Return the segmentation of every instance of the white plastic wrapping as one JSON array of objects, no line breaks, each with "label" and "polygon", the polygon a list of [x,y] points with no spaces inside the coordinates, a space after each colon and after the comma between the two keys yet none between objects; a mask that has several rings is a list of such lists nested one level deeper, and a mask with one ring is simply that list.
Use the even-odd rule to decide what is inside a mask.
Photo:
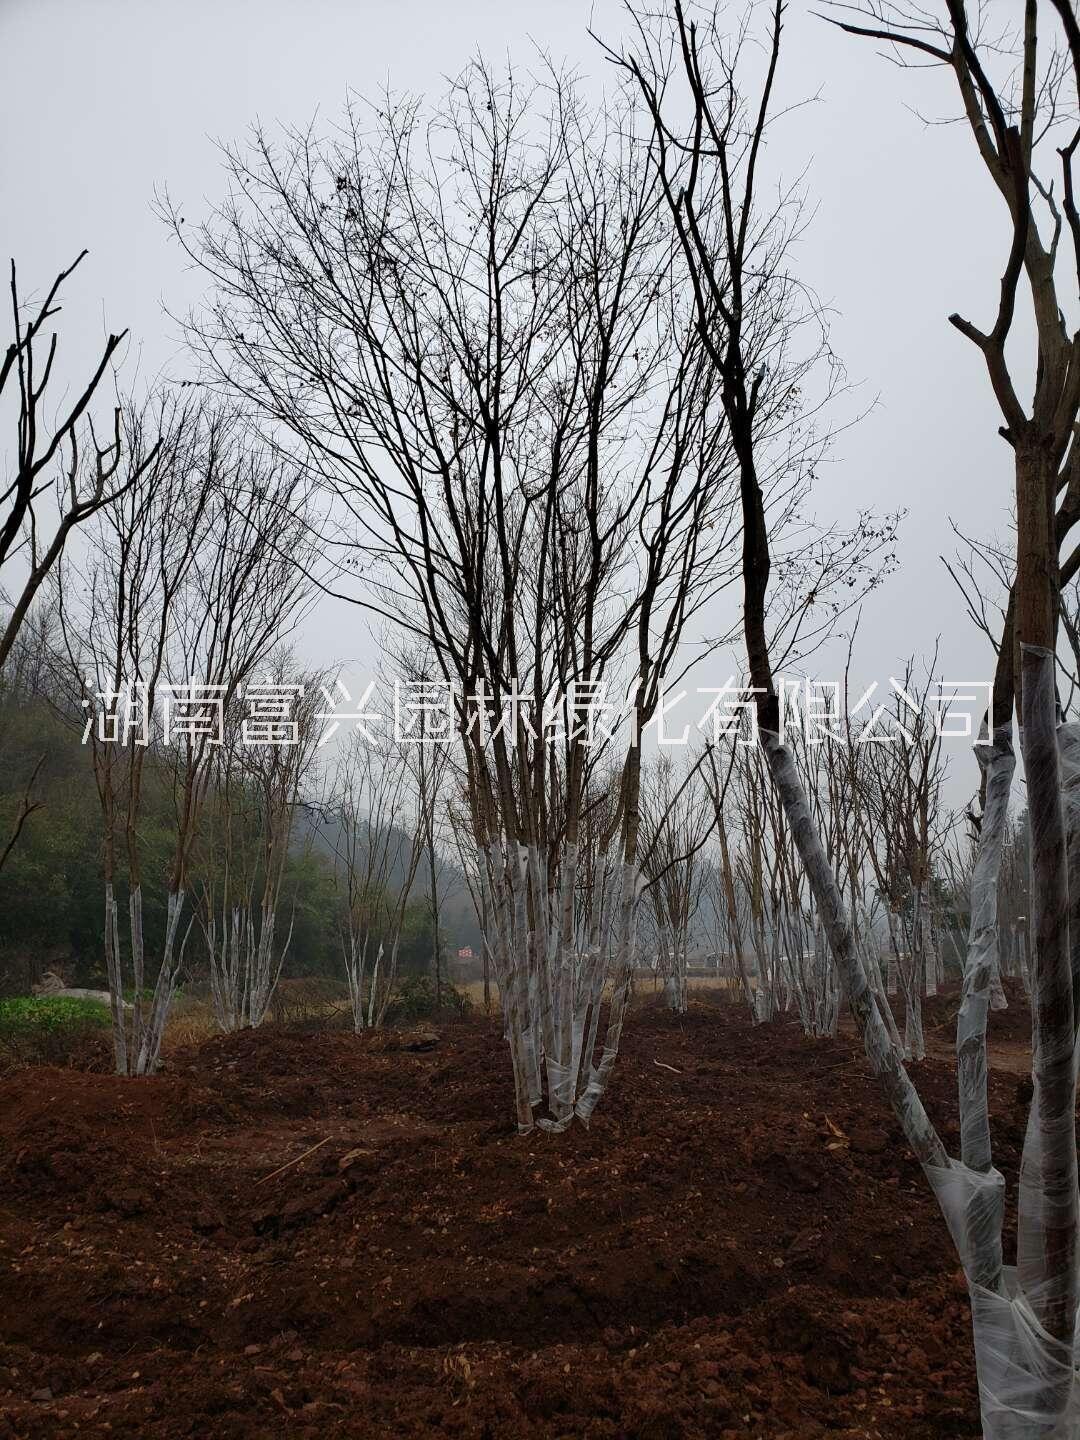
[{"label": "white plastic wrapping", "polygon": [[1033,987],[1032,1101],[1021,1169],[1018,1245],[1018,1277],[1043,1327],[1071,1347],[1075,1332],[1077,1301],[1077,1227],[1080,1222],[1077,1188],[1077,1154],[1075,1124],[1076,1066],[1073,996],[1074,983],[1070,961],[1068,876],[1054,677],[1056,660],[1049,650],[1023,644],[1023,755],[1027,783],[1032,860],[1031,901],[1033,939],[1036,947],[1036,977]]},{"label": "white plastic wrapping", "polygon": [[[1063,1310],[1075,1305],[1075,1255],[1061,1240],[1077,1222],[1074,1111],[1042,1104],[1041,1076],[1060,1081],[1063,1056],[1036,1036],[1033,1103],[1020,1180],[1020,1219],[1017,1267],[1000,1264],[1005,1182],[990,1163],[985,1080],[985,1024],[996,957],[996,886],[1000,849],[997,827],[1003,825],[1014,763],[1008,730],[996,733],[993,747],[983,744],[980,759],[990,767],[982,862],[973,892],[972,925],[958,1038],[965,1151],[980,1161],[978,1168],[947,1157],[887,1033],[855,946],[838,887],[815,829],[793,760],[776,735],[765,732],[761,738],[871,1064],[882,1080],[907,1138],[924,1167],[947,1222],[969,1285],[984,1440],[1080,1440],[1080,1398],[1074,1325],[1062,1322]],[[1044,853],[1040,938],[1048,963],[1060,965],[1063,934],[1067,940],[1067,917],[1060,913],[1060,864],[1054,871],[1053,840],[1063,830],[1057,793],[1057,741],[1053,726],[1052,658],[1025,652],[1025,751],[1030,795],[1043,801],[1032,821],[1036,854]],[[1075,1065],[1074,1037],[1069,1036],[1069,1063]],[[1073,1259],[1063,1271],[1058,1260],[1063,1253]]]},{"label": "white plastic wrapping", "polygon": [[[1062,801],[1066,833],[1070,904],[1069,910],[1071,967],[1074,978],[1074,1017],[1080,1023],[1080,997],[1075,989],[1080,978],[1080,722],[1073,720],[1061,724],[1058,729],[1058,744]],[[1021,950],[1021,970],[1026,973],[1026,964]]]},{"label": "white plastic wrapping", "polygon": [[991,1158],[987,1088],[986,1028],[993,980],[998,968],[997,893],[1005,828],[1015,765],[1010,725],[996,728],[992,745],[984,733],[975,752],[986,779],[984,809],[971,885],[970,925],[957,1030],[957,1054],[961,1125],[961,1151],[964,1162],[976,1170],[989,1170]]},{"label": "white plastic wrapping", "polygon": [[[519,1133],[528,1133],[537,1125],[550,1132],[564,1131],[576,1117],[586,1124],[608,1083],[617,1053],[630,985],[637,911],[644,882],[635,867],[603,854],[598,858],[595,889],[587,915],[581,915],[577,904],[579,854],[576,845],[568,845],[555,875],[536,846],[515,845],[496,838],[482,853],[480,868],[490,932],[488,939],[503,1006],[504,1030],[511,1052]],[[604,987],[610,977],[613,990],[600,1061],[593,1066]],[[548,1114],[536,1117],[546,1098]]]},{"label": "white plastic wrapping", "polygon": [[997,960],[996,894],[1001,844],[1013,768],[1009,729],[998,728],[991,747],[984,738],[977,751],[987,776],[987,798],[972,890],[972,917],[957,1038],[963,1160],[925,1166],[963,1265],[969,1288],[984,1440],[1080,1440],[1080,1389],[1078,1385],[1076,1236],[1078,1216],[1075,1123],[1076,1043],[1072,1020],[1066,833],[1077,777],[1075,737],[1055,727],[1054,656],[1047,650],[1023,645],[1023,746],[1032,838],[1032,922],[1037,949],[1038,981],[1034,998],[1033,1094],[1020,1172],[1016,1267],[1001,1265],[1005,1182],[992,1166],[986,1084],[986,1021]]},{"label": "white plastic wrapping", "polygon": [[1078,1356],[1048,1334],[1035,1316],[1044,1295],[1024,1292],[1015,1267],[1004,1268],[999,1289],[990,1289],[971,1278],[978,1272],[981,1254],[1000,1235],[1004,1201],[1004,1181],[999,1171],[977,1172],[955,1160],[945,1167],[925,1167],[968,1278],[981,1413],[984,1440],[1076,1440],[1080,1435],[1080,1393],[1076,1378]]}]

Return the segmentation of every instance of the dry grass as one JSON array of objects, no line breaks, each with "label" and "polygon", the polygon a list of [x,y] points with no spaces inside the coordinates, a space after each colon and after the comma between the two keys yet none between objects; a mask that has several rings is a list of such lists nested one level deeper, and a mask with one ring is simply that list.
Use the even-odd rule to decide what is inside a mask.
[{"label": "dry grass", "polygon": [[[718,995],[732,995],[737,991],[738,982],[729,977],[705,975],[688,977],[688,988],[697,991],[714,992]],[[635,974],[633,982],[633,998],[639,1000],[660,992],[663,980],[651,972]],[[469,981],[455,981],[455,988],[467,997],[473,1008],[483,1009],[484,989],[482,980]],[[492,1010],[497,1009],[499,1002],[499,991],[496,982],[492,979],[490,987]]]},{"label": "dry grass", "polygon": [[[267,1018],[267,1023],[288,1023],[305,1025],[315,1029],[343,1024],[344,1018],[343,1003],[333,984],[314,980],[284,982]],[[219,1033],[209,998],[182,995],[174,1004],[167,1025],[164,1044],[165,1051],[175,1051],[196,1045]],[[688,987],[694,991],[705,992],[716,997],[734,995],[738,985],[731,977],[689,976]],[[640,972],[634,976],[632,1002],[645,1002],[660,992],[663,982],[651,972]],[[483,1013],[484,989],[482,980],[454,981],[455,990],[466,997],[474,1012]],[[492,1014],[498,1012],[500,990],[493,979],[490,988]]]},{"label": "dry grass", "polygon": [[218,1029],[210,1000],[186,996],[180,996],[171,1008],[163,1041],[163,1049],[167,1051],[195,1045],[218,1033]]}]

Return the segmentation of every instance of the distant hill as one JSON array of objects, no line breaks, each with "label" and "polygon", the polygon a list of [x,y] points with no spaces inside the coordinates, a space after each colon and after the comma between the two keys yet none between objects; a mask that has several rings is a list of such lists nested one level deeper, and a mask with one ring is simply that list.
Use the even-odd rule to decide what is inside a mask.
[{"label": "distant hill", "polygon": [[[438,855],[438,882],[440,905],[440,923],[444,933],[444,948],[452,956],[459,948],[470,947],[479,955],[482,938],[473,903],[460,867],[440,851]],[[314,850],[332,866],[343,847],[342,826],[335,815],[304,805],[298,808],[294,823],[293,846],[300,849],[310,841]],[[408,833],[395,827],[390,876],[391,889],[399,890],[406,880],[410,841]],[[410,899],[413,903],[425,899],[429,889],[427,863],[423,860],[413,883]]]}]

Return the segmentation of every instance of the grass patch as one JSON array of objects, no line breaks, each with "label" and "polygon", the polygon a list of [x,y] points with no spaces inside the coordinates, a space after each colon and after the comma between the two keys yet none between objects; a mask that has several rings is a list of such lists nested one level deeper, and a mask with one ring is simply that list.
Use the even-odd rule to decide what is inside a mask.
[{"label": "grass patch", "polygon": [[81,998],[41,995],[0,1000],[0,1062],[9,1066],[38,1063],[63,1065],[76,1064],[98,1068],[103,1053],[107,1058],[107,1035],[111,1017],[107,1007],[97,1002]]}]

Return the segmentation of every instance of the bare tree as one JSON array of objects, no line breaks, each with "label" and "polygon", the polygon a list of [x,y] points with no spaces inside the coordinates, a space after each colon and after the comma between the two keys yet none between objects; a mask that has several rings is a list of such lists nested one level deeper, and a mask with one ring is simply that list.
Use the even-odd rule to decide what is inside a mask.
[{"label": "bare tree", "polygon": [[[941,1200],[969,1276],[986,1435],[1051,1434],[1070,1411],[1076,1307],[1075,983],[1069,957],[1069,891],[1053,691],[1059,528],[1073,501],[1069,455],[1075,429],[1080,367],[1059,306],[1053,276],[1057,244],[1042,245],[1033,222],[1032,205],[1052,192],[1034,182],[1032,163],[1039,86],[1036,63],[1037,0],[1025,4],[1019,109],[1010,117],[978,53],[961,0],[946,0],[942,44],[927,35],[928,13],[891,5],[851,28],[903,45],[952,69],[982,157],[1006,200],[1012,232],[996,321],[987,333],[954,316],[954,324],[980,348],[1005,421],[1003,433],[1016,454],[1017,573],[995,689],[993,739],[981,748],[993,831],[1004,811],[1012,762],[1009,726],[1014,688],[1021,681],[1025,765],[1033,813],[1033,931],[1037,939],[1033,1105],[1021,1190],[1018,1294],[1011,1293],[1001,1264],[1002,1180],[990,1165],[985,1038],[994,926],[988,926],[998,863],[992,860],[972,908],[972,935],[958,1035],[963,1162],[950,1161],[889,1036],[859,959],[854,933],[792,760],[777,734],[777,700],[765,621],[770,553],[750,428],[759,380],[747,364],[746,336],[761,289],[785,290],[783,269],[754,262],[754,247],[771,210],[760,206],[757,175],[780,52],[782,4],[773,7],[766,71],[755,105],[744,108],[736,81],[735,57],[711,25],[691,25],[676,2],[674,55],[691,100],[690,128],[674,132],[664,88],[673,66],[648,43],[624,61],[637,78],[666,144],[669,199],[717,371],[723,376],[725,404],[740,462],[744,526],[744,619],[751,676],[760,688],[759,713],[764,747],[825,925],[856,1024],[906,1135]],[[1026,272],[1039,332],[1039,362],[1030,414],[1017,397],[1004,355],[1020,279]],[[1074,69],[1080,60],[1080,33],[1068,0],[1053,0]],[[1071,162],[1075,139],[1062,150],[1065,224],[1080,235],[1072,200]],[[1073,743],[1063,734],[1061,747],[1067,782],[1072,785]]]},{"label": "bare tree", "polygon": [[[1023,1163],[1016,1274],[1002,1268],[1003,1186],[993,1167],[985,1088],[988,965],[982,935],[969,956],[958,1036],[962,1104],[969,1110],[961,1169],[953,1175],[948,1197],[971,1285],[985,1425],[1004,1435],[1022,1414],[1041,1434],[1076,1417],[1074,1354],[1080,1289],[1077,1262],[1080,1197],[1077,1190],[1075,1041],[1080,997],[1080,818],[1073,797],[1080,757],[1080,726],[1056,724],[1054,674],[1062,587],[1076,574],[1080,551],[1069,538],[1080,512],[1080,332],[1069,327],[1067,296],[1074,299],[1080,271],[1080,222],[1074,196],[1080,27],[1070,0],[1028,0],[1004,34],[990,33],[981,12],[971,19],[960,0],[947,0],[939,12],[878,3],[835,11],[841,28],[885,42],[902,63],[936,64],[949,72],[978,154],[1006,209],[1008,242],[995,315],[986,330],[955,314],[949,320],[979,351],[1002,416],[1001,435],[1013,451],[1017,558],[999,653],[994,697],[993,754],[982,756],[989,780],[1011,773],[1011,718],[1015,691],[1029,801],[1033,959],[1033,1102]],[[1012,348],[1019,304],[1029,310],[1038,345],[1035,372],[1016,383]],[[979,1345],[979,1319],[989,1310],[1014,1331],[1008,1361],[1020,1372],[1001,1375],[1000,1345]],[[989,882],[998,878],[1004,816],[992,816],[996,855],[973,898],[973,910],[990,916]],[[1026,1306],[1045,1332],[1036,1361],[1027,1357]],[[987,1397],[1005,1388],[990,1417]]]},{"label": "bare tree", "polygon": [[[864,971],[843,896],[820,837],[798,769],[779,735],[779,700],[770,648],[766,605],[771,569],[769,533],[758,469],[761,448],[755,426],[766,374],[753,355],[771,336],[783,362],[783,344],[800,318],[808,320],[803,291],[786,268],[792,221],[789,208],[760,198],[758,166],[773,100],[782,29],[782,4],[771,9],[763,79],[754,101],[748,105],[740,91],[738,40],[728,44],[714,16],[692,23],[678,3],[672,24],[651,31],[642,25],[637,49],[615,56],[637,81],[655,124],[665,191],[696,300],[699,326],[721,385],[724,408],[738,462],[737,478],[743,522],[743,616],[750,680],[756,691],[758,734],[851,1008],[875,1072],[879,1074],[914,1151],[926,1165],[944,1165],[945,1151],[891,1042]],[[677,123],[668,89],[677,77],[689,100],[689,121]],[[786,327],[776,328],[787,310]]]},{"label": "bare tree", "polygon": [[915,1060],[924,1058],[921,1001],[923,994],[936,994],[942,974],[933,913],[935,863],[953,820],[940,803],[947,764],[940,730],[931,703],[936,653],[921,683],[916,683],[913,661],[907,664],[893,700],[892,724],[883,743],[859,743],[860,736],[854,737],[860,763],[851,769],[850,777],[866,858],[872,869],[889,926],[889,993],[895,993],[894,973],[898,975],[905,1006],[904,1055]]},{"label": "bare tree", "polygon": [[[260,134],[252,156],[231,155],[234,195],[194,240],[173,211],[176,233],[216,282],[214,309],[193,325],[209,369],[304,442],[326,480],[346,561],[365,569],[366,603],[389,613],[431,649],[442,685],[453,689],[491,954],[506,1011],[520,1129],[527,1131],[546,1102],[545,1124],[556,1129],[591,1115],[615,1064],[633,961],[639,878],[639,744],[689,624],[736,577],[737,511],[727,478],[735,461],[714,369],[673,266],[675,249],[652,141],[627,97],[594,112],[557,73],[528,90],[475,64],[452,87],[441,108],[387,99],[370,127],[350,112],[342,139],[326,144],[293,132],[277,147]],[[782,644],[794,648],[830,621],[827,592],[883,539],[860,530],[827,543],[811,529],[784,555],[789,604],[775,613]],[[762,384],[755,427],[775,441],[775,463],[761,478],[778,535],[795,512],[821,445],[788,377],[784,385]],[[618,806],[599,849],[599,883],[582,890],[578,881],[592,776],[616,763]],[[580,712],[604,691],[611,706],[598,738]],[[598,1020],[608,978],[612,983],[601,1055],[596,1056]]]},{"label": "bare tree", "polygon": [[[84,249],[67,269],[58,273],[43,300],[27,310],[19,296],[15,263],[11,262],[9,283],[13,336],[0,363],[0,399],[11,385],[16,388],[16,441],[13,470],[0,496],[0,570],[6,583],[19,562],[23,572],[21,586],[7,598],[11,607],[0,633],[0,668],[5,664],[15,638],[43,582],[57,564],[72,531],[136,482],[137,474],[130,464],[121,471],[120,409],[115,410],[106,444],[99,444],[88,409],[127,332],[108,335],[98,363],[81,389],[65,401],[54,419],[47,412],[59,341],[49,324],[60,312],[60,290],[88,253]],[[144,466],[153,462],[152,447],[141,460]],[[82,435],[88,442],[89,460],[84,459]],[[49,501],[55,501],[55,514],[49,512]]]},{"label": "bare tree", "polygon": [[714,827],[714,817],[707,792],[699,777],[701,760],[687,764],[683,773],[667,752],[643,771],[641,803],[642,821],[642,868],[647,881],[646,892],[656,941],[659,972],[664,978],[666,1004],[678,1014],[687,1009],[687,966],[695,920],[702,898],[706,875],[702,850]]},{"label": "bare tree", "polygon": [[[116,1064],[119,1073],[146,1074],[156,1068],[167,1015],[180,978],[191,920],[183,928],[190,864],[223,720],[242,688],[300,617],[304,583],[301,563],[308,534],[302,518],[303,479],[295,466],[268,454],[236,412],[211,404],[184,405],[169,395],[128,417],[128,463],[141,468],[120,502],[102,511],[81,586],[65,581],[62,602],[67,649],[88,717],[86,733],[103,811],[106,963],[112,999]],[[174,840],[166,878],[166,919],[149,1010],[145,1009],[146,964],[139,827],[148,760],[171,792],[175,816]],[[130,973],[133,989],[130,1023],[125,1020],[123,965],[114,892],[121,834],[130,916]],[[144,463],[148,433],[165,435],[150,464]],[[166,721],[163,743],[153,733],[159,705]]]},{"label": "bare tree", "polygon": [[[423,824],[423,860],[427,884],[427,901],[431,930],[431,971],[436,1009],[442,1006],[442,905],[447,877],[442,853],[449,819],[442,797],[452,776],[452,748],[445,724],[440,735],[440,710],[445,721],[445,707],[434,705],[435,716],[429,714],[430,698],[443,690],[439,668],[428,650],[418,651],[416,643],[392,634],[383,637],[384,680],[389,682],[405,715],[396,717],[396,726],[410,773],[410,782],[417,813]],[[465,777],[458,766],[458,781]]]},{"label": "bare tree", "polygon": [[427,809],[435,804],[434,788],[416,786],[409,748],[402,744],[376,744],[359,729],[350,737],[340,758],[331,813],[336,878],[341,896],[339,928],[355,1032],[381,1025],[394,993],[401,934],[408,902],[425,849],[432,821]]},{"label": "bare tree", "polygon": [[[756,1021],[767,1020],[794,1007],[806,1034],[814,1036],[835,1034],[841,1001],[838,978],[823,932],[815,895],[808,887],[785,811],[768,782],[763,753],[745,738],[733,750],[726,809],[717,820],[721,831],[720,875],[730,931],[738,935],[740,947],[749,942],[741,963],[743,990]],[[851,807],[843,793],[843,778],[848,772],[846,736],[835,732],[826,740],[788,738],[788,744],[832,868],[861,880],[863,858],[852,850]]]},{"label": "bare tree", "polygon": [[[294,854],[294,822],[303,786],[310,780],[319,732],[316,718],[324,677],[318,673],[301,673],[288,649],[271,660],[263,677],[255,676],[246,697],[255,714],[237,718],[214,759],[210,824],[203,844],[200,919],[209,959],[212,1001],[217,1022],[224,1032],[263,1023],[291,944],[297,895],[293,895],[288,929],[281,938],[279,915],[287,865]],[[309,831],[308,850],[315,832]]]},{"label": "bare tree", "polygon": [[[0,485],[0,597],[7,611],[0,620],[0,672],[7,668],[17,637],[43,587],[62,557],[72,532],[138,482],[138,466],[122,465],[120,410],[115,408],[104,440],[99,440],[90,410],[99,388],[109,372],[126,333],[107,335],[99,360],[81,388],[63,397],[57,414],[50,413],[59,343],[58,331],[50,325],[61,312],[61,290],[88,253],[84,250],[54,279],[44,298],[28,307],[20,297],[15,261],[11,260],[9,287],[13,336],[0,363],[0,401],[15,390],[13,463]],[[1,869],[16,845],[27,819],[40,807],[33,789],[47,757],[43,754],[30,775],[8,839],[0,855]],[[151,445],[141,458],[144,467],[153,463],[154,451]]]}]

